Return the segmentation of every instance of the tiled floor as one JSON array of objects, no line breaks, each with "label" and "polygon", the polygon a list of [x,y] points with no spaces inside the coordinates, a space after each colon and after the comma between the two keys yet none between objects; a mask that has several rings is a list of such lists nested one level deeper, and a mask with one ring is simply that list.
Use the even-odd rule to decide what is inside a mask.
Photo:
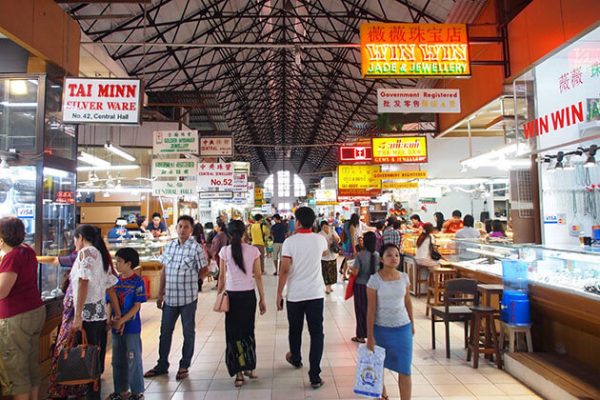
[{"label": "tiled floor", "polygon": [[[268,311],[264,316],[257,316],[256,336],[259,380],[249,381],[240,389],[233,388],[233,379],[228,376],[223,358],[225,346],[224,317],[212,311],[216,292],[210,289],[215,283],[205,284],[206,290],[200,294],[197,318],[195,354],[189,378],[180,383],[175,380],[175,374],[181,352],[182,337],[180,324],[176,327],[170,359],[171,370],[169,375],[146,381],[146,399],[201,400],[256,400],[345,399],[359,398],[352,393],[357,345],[350,340],[355,330],[353,302],[343,300],[344,284],[335,284],[335,292],[326,298],[325,319],[325,351],[322,363],[322,376],[327,384],[315,391],[309,385],[307,374],[308,354],[308,333],[305,328],[303,344],[305,367],[299,370],[292,369],[283,359],[287,349],[287,319],[284,311],[277,312],[275,306],[276,277],[269,274],[264,277]],[[510,399],[527,400],[540,398],[508,374],[483,361],[476,371],[465,361],[466,353],[462,348],[462,328],[458,326],[452,328],[452,359],[446,360],[442,328],[437,333],[437,349],[432,351],[430,323],[424,314],[424,301],[414,300],[416,324],[413,367],[413,399],[450,399],[459,400]],[[142,307],[144,368],[148,369],[155,365],[157,355],[160,320],[160,312],[152,301]],[[112,377],[109,351],[103,382],[103,394],[108,395],[112,390]],[[386,382],[390,398],[399,398],[396,376],[386,371]]]}]

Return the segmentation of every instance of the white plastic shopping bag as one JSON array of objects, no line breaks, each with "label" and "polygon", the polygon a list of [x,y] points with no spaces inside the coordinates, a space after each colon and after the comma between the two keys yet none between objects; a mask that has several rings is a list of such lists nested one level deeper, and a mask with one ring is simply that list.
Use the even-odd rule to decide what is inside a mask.
[{"label": "white plastic shopping bag", "polygon": [[356,394],[368,397],[378,398],[382,396],[383,388],[384,363],[385,357],[385,349],[376,345],[372,353],[367,347],[365,343],[358,346],[358,356],[356,376],[354,391]]}]

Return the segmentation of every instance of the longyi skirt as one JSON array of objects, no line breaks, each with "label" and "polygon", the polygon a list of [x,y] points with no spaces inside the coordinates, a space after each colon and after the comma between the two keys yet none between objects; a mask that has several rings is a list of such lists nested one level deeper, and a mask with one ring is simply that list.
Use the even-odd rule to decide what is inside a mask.
[{"label": "longyi skirt", "polygon": [[337,281],[337,260],[331,260],[329,261],[325,260],[321,260],[322,268],[322,273],[325,285],[334,285]]},{"label": "longyi skirt", "polygon": [[385,348],[386,352],[384,366],[386,368],[404,375],[411,375],[411,367],[413,351],[413,346],[412,323],[407,324],[399,327],[385,327],[374,325],[374,338],[377,346]]}]

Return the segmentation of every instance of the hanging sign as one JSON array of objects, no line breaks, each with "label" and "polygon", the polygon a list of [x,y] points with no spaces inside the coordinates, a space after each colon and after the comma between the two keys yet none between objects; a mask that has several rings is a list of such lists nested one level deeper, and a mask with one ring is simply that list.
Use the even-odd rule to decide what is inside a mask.
[{"label": "hanging sign", "polygon": [[214,137],[202,137],[200,140],[200,157],[233,157],[233,136],[221,137]]},{"label": "hanging sign", "polygon": [[338,185],[338,196],[376,196],[380,194],[381,190],[381,180],[374,177],[375,173],[380,172],[380,166],[368,165],[339,165],[337,169]]},{"label": "hanging sign", "polygon": [[460,113],[460,97],[458,89],[378,89],[377,96],[378,113]]},{"label": "hanging sign", "polygon": [[432,77],[455,76],[467,76],[471,75],[467,29],[465,24],[428,24],[380,23],[365,23],[360,26],[361,58],[361,69],[363,78],[395,78],[421,76]]},{"label": "hanging sign", "polygon": [[338,152],[338,159],[340,163],[353,164],[361,164],[370,163],[372,160],[372,152],[371,147],[369,142],[367,145],[340,145]]},{"label": "hanging sign", "polygon": [[235,171],[233,174],[233,187],[232,191],[235,192],[245,192],[247,191],[248,183],[248,174],[245,172],[239,172]]},{"label": "hanging sign", "polygon": [[334,189],[316,189],[315,192],[315,196],[314,196],[317,203],[317,204],[325,202],[336,202],[337,200],[337,191]]},{"label": "hanging sign", "polygon": [[380,172],[374,173],[374,178],[379,179],[387,180],[402,179],[425,179],[429,176],[427,171],[416,170],[414,171],[405,170],[403,171]]},{"label": "hanging sign", "polygon": [[428,159],[427,156],[427,138],[424,136],[405,136],[401,137],[384,137],[372,138],[373,160],[374,163],[426,163]]},{"label": "hanging sign", "polygon": [[255,187],[254,192],[254,203],[255,207],[259,207],[265,204],[265,200],[264,195],[263,188],[257,187]]},{"label": "hanging sign", "polygon": [[171,155],[188,153],[191,154],[198,154],[198,130],[187,130],[185,131],[154,131],[153,136],[153,155]]},{"label": "hanging sign", "polygon": [[129,124],[138,125],[140,121],[141,109],[141,80],[134,79],[65,78],[62,107],[64,123],[122,124]]},{"label": "hanging sign", "polygon": [[186,159],[154,159],[152,162],[152,177],[171,177],[190,176],[195,178],[197,173],[197,161]]},{"label": "hanging sign", "polygon": [[232,191],[233,189],[234,172],[231,163],[198,163],[198,186],[200,192],[217,191]]},{"label": "hanging sign", "polygon": [[382,185],[382,189],[417,189],[420,187],[419,186],[418,182],[397,182],[391,181],[389,182],[383,182]]},{"label": "hanging sign", "polygon": [[152,182],[152,190],[154,196],[176,196],[193,195],[197,194],[197,182],[194,180],[156,180]]},{"label": "hanging sign", "polygon": [[218,192],[200,192],[199,196],[201,200],[202,199],[232,199],[233,197],[233,192],[230,192],[220,191]]}]

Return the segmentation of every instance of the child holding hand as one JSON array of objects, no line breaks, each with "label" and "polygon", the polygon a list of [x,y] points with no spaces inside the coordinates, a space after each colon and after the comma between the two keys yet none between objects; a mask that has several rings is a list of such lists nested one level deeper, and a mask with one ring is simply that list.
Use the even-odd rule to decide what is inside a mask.
[{"label": "child holding hand", "polygon": [[139,256],[136,250],[129,248],[120,248],[116,254],[116,267],[119,274],[119,280],[115,287],[121,311],[121,318],[112,318],[110,324],[112,328],[112,357],[114,392],[109,396],[109,400],[138,400],[143,399],[144,385],[142,357],[140,308],[142,303],[146,301],[144,282],[133,270],[139,265]]}]

